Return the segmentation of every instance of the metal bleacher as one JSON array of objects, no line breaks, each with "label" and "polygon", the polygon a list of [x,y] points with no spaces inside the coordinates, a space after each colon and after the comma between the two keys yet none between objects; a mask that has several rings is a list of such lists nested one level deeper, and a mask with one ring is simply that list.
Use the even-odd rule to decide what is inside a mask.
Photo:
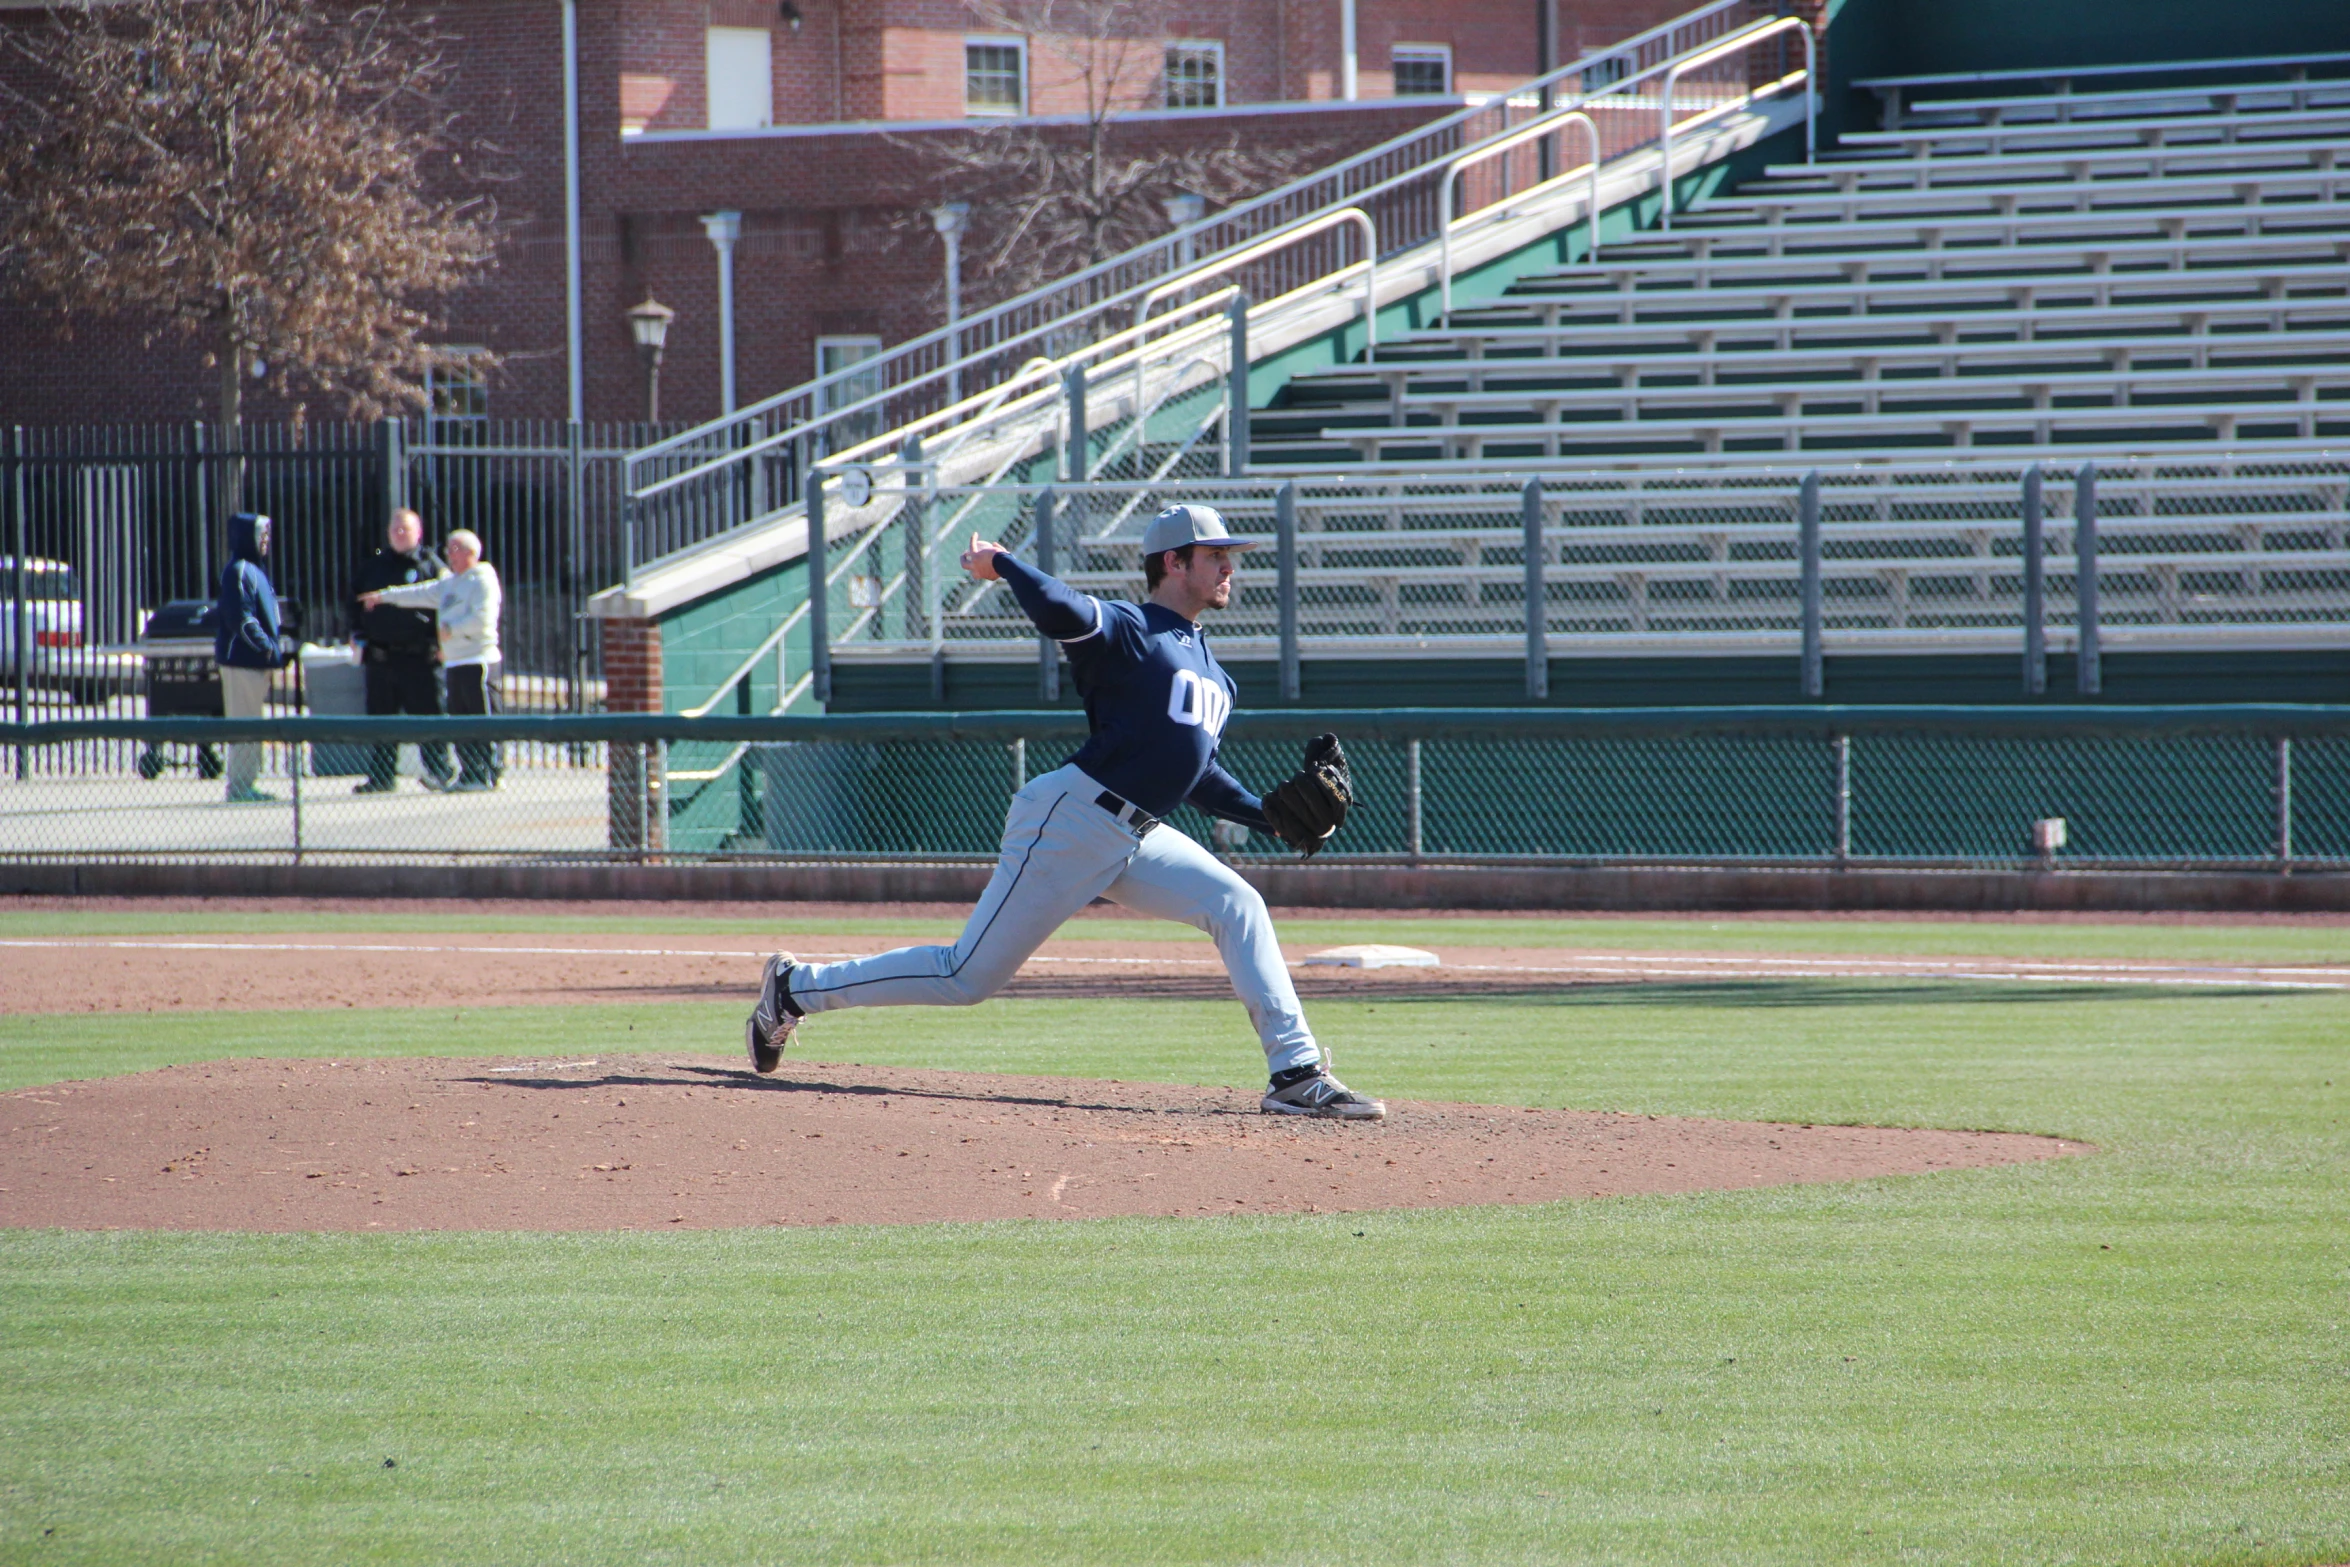
[{"label": "metal bleacher", "polygon": [[[2350,56],[2092,68],[2077,82],[1912,79],[1877,84],[1885,122],[1676,208],[1672,183],[1753,146],[1811,145],[1811,74],[1785,20],[1712,4],[1651,35],[1626,77],[1586,65],[1553,81],[1563,99],[1381,149],[1225,215],[1217,244],[1123,257],[1100,278],[905,345],[870,401],[834,408],[820,383],[632,457],[632,582],[607,594],[617,614],[650,615],[812,549],[831,588],[726,655],[703,712],[773,663],[776,707],[829,698],[834,665],[926,664],[934,702],[952,663],[1052,659],[1005,592],[963,579],[953,557],[973,531],[1021,550],[1088,592],[1131,595],[1141,527],[1168,500],[1206,500],[1283,548],[1256,556],[1216,634],[1226,657],[1280,659],[1289,690],[1300,660],[1527,659],[1611,656],[2013,651],[2032,624],[2055,652],[2075,644],[2093,598],[2107,648],[2279,652],[2350,644]],[[1499,158],[1553,127],[1559,142],[1536,184],[1513,186]],[[1676,72],[1718,71],[1702,108],[1676,103]],[[784,672],[785,638],[805,621],[812,667]],[[1298,351],[1336,342],[1338,364]]]},{"label": "metal bleacher", "polygon": [[[1394,333],[1356,362],[1295,377],[1252,425],[1252,458],[1312,486],[1340,475],[1411,474],[1426,488],[1539,476],[1553,651],[1776,647],[1800,614],[1793,496],[1807,470],[1823,474],[1828,626],[1846,645],[1918,650],[2010,645],[2023,603],[2020,479],[2036,465],[2049,481],[2049,612],[2059,643],[2073,610],[2069,491],[2082,463],[2097,465],[2105,620],[2115,645],[2288,647],[2350,642],[2350,484],[2350,80],[2303,79],[1939,99],[1907,104],[1895,128],[1851,134],[1810,162],[1783,165],[1582,262],[1532,273],[1420,330]],[[1400,521],[1421,551],[1412,587],[1425,611],[1391,629],[1500,643],[1512,635],[1522,532],[1516,505],[1474,529],[1459,512]],[[1346,621],[1341,603],[1376,596],[1341,579],[1380,547],[1357,534],[1326,540],[1301,516],[1305,631]]]},{"label": "metal bleacher", "polygon": [[[2342,200],[2350,138],[2350,83],[2100,93],[2057,121],[2044,96],[1914,104],[1909,127],[1799,165],[1781,165],[1660,232],[1606,248],[1595,261],[1522,278],[1503,297],[1382,345],[1367,362],[1297,379],[1252,440],[1260,459],[1343,457],[1384,462],[1818,451],[1850,456],[2022,440],[2060,457],[2068,444],[2350,436],[2350,205]],[[1979,151],[1985,127],[2022,128],[2038,145]],[[2289,119],[2288,134],[2271,136],[2262,116]]]}]

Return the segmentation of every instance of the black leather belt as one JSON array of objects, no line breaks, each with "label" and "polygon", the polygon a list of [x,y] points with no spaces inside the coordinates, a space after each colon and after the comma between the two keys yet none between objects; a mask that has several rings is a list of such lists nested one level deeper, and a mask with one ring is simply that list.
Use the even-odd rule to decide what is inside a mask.
[{"label": "black leather belt", "polygon": [[1095,803],[1133,830],[1138,837],[1145,835],[1160,825],[1158,820],[1112,792],[1105,790],[1096,799]]}]

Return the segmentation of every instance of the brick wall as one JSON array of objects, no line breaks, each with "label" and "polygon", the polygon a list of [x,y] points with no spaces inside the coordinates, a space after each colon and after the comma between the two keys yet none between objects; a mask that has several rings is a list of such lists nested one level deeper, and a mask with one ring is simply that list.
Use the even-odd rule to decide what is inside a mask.
[{"label": "brick wall", "polygon": [[[621,313],[650,291],[679,311],[663,373],[663,414],[698,419],[718,412],[717,266],[698,216],[727,207],[746,213],[737,259],[738,385],[746,401],[808,378],[817,335],[870,332],[897,342],[942,323],[940,242],[913,213],[952,194],[926,182],[907,140],[940,133],[768,135],[665,141],[622,136],[629,122],[688,129],[702,124],[703,28],[772,16],[764,0],[580,0],[585,416],[621,420],[642,415],[642,375]],[[549,0],[449,0],[435,11],[459,64],[463,132],[497,150],[484,157],[508,232],[490,276],[446,302],[440,341],[489,347],[504,358],[490,389],[495,417],[562,418],[566,411],[560,8]],[[208,419],[217,393],[201,345],[150,324],[93,318],[63,324],[36,303],[0,295],[0,339],[9,345],[0,387],[0,423]],[[797,0],[801,29],[773,28],[778,119],[831,118],[836,96],[849,116],[927,112],[928,94],[961,95],[962,0]],[[1181,24],[1193,36],[1224,37],[1234,99],[1329,98],[1336,94],[1337,0],[1187,0]],[[1531,23],[1520,0],[1447,6],[1428,0],[1363,0],[1364,82],[1375,92],[1386,40],[1454,41],[1461,72],[1499,68],[1513,50],[1531,64]],[[1385,139],[1445,109],[1444,104],[1402,99],[1352,112],[1142,121],[1116,134],[1162,144],[1239,135],[1255,146],[1310,146],[1329,159]],[[1625,16],[1622,33],[1646,24],[1648,0],[1559,0],[1579,17]],[[287,418],[302,400],[250,387],[246,415],[257,422]],[[924,41],[919,58],[892,53],[905,40]],[[317,417],[342,411],[307,394]]]}]

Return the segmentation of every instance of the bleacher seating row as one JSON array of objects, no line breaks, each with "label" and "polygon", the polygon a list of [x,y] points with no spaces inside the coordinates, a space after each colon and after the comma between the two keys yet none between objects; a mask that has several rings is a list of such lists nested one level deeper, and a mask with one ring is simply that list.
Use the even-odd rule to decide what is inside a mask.
[{"label": "bleacher seating row", "polygon": [[2073,94],[2063,106],[2016,96],[1917,104],[1903,129],[1855,135],[1811,164],[1781,165],[1660,232],[1604,248],[1592,261],[1524,277],[1499,298],[1383,344],[1369,361],[1296,378],[1251,432],[1258,461],[1467,462],[1815,451],[1845,455],[2014,443],[2055,450],[2082,441],[2160,445],[2350,435],[2350,201],[2350,82]]}]

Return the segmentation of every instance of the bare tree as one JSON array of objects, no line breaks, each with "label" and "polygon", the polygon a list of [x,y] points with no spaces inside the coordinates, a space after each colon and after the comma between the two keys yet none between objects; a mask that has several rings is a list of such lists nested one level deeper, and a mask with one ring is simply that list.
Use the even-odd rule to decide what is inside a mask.
[{"label": "bare tree", "polygon": [[19,132],[0,151],[0,276],[67,315],[113,316],[198,337],[219,373],[221,423],[238,423],[243,380],[260,365],[282,393],[299,381],[337,398],[358,418],[421,402],[424,373],[445,357],[424,341],[436,322],[420,303],[474,279],[493,262],[495,206],[484,194],[433,195],[427,183],[471,182],[443,95],[452,77],[427,19],[404,19],[378,3],[331,11],[294,0],[79,0],[34,28],[5,30],[35,86],[5,91]]},{"label": "bare tree", "polygon": [[1166,231],[1164,199],[1189,192],[1220,205],[1285,181],[1313,162],[1317,148],[1242,149],[1235,134],[1209,146],[1153,147],[1116,132],[1117,113],[1154,105],[1174,15],[1169,0],[972,0],[973,13],[989,28],[1026,37],[1051,71],[1037,70],[1039,85],[1080,89],[1084,118],[1081,128],[1011,123],[958,136],[900,143],[921,154],[935,190],[972,203],[971,268],[981,296],[1004,299],[1105,260]]}]

